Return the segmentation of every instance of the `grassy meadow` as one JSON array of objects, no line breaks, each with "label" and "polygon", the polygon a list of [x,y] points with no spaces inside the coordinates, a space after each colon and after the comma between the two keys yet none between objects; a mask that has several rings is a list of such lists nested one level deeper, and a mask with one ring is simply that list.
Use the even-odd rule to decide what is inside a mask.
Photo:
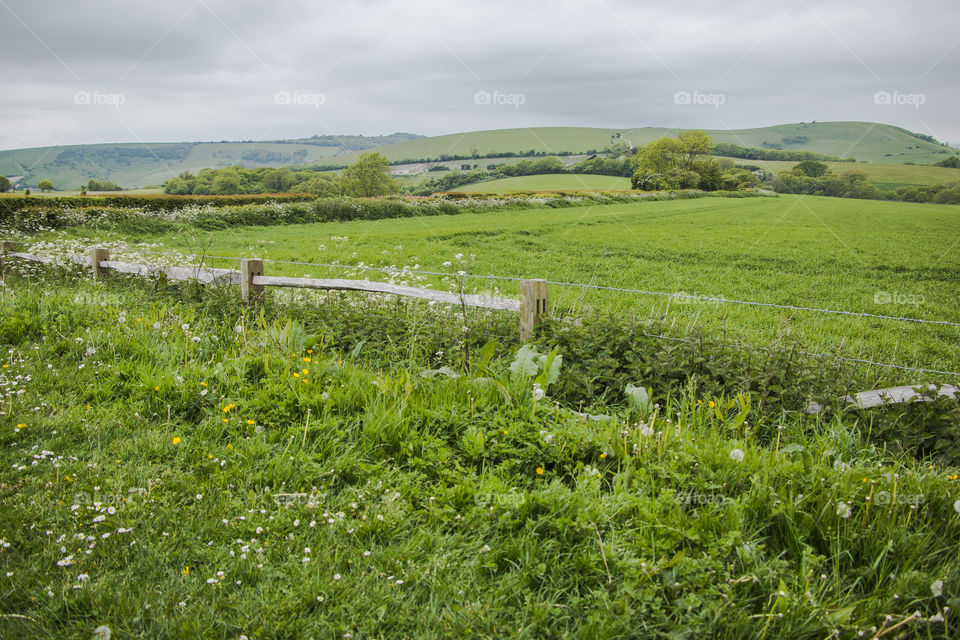
[{"label": "grassy meadow", "polygon": [[[702,331],[749,344],[799,343],[816,353],[843,351],[844,355],[908,366],[957,372],[960,355],[957,327],[727,304],[708,300],[715,298],[960,322],[956,300],[960,266],[956,245],[960,230],[957,207],[780,195],[775,198],[708,198],[554,209],[548,208],[368,221],[205,230],[187,227],[183,232],[143,233],[75,228],[42,237],[59,242],[67,240],[81,248],[97,243],[134,250],[187,253],[354,266],[362,265],[444,273],[532,278],[672,294],[659,296],[553,285],[550,292],[554,313],[564,315],[617,311],[645,317],[667,313],[677,332]],[[513,297],[520,295],[516,281],[420,275],[416,281],[430,286],[494,292]],[[340,277],[349,269],[268,263],[268,274]],[[383,273],[355,271],[356,277],[383,278]],[[896,373],[895,379],[906,385],[917,376]],[[213,266],[232,267],[237,262],[207,259]]]},{"label": "grassy meadow", "polygon": [[[563,348],[563,361],[518,353],[515,337],[480,348],[500,327],[496,316],[459,320],[457,310],[335,296],[282,298],[272,293],[262,310],[243,306],[236,290],[113,277],[94,283],[85,272],[7,264],[0,294],[0,636],[7,638],[376,638],[429,637],[595,638],[664,637],[765,638],[953,637],[960,600],[960,469],[952,462],[902,449],[903,416],[853,412],[806,418],[763,405],[759,391],[719,396],[695,380],[655,404],[636,389],[618,388],[598,420],[584,419],[565,404],[561,390],[592,356],[562,346],[577,329],[568,327],[541,336],[536,349]],[[673,357],[668,349],[639,342],[630,347],[639,386],[648,356]],[[590,324],[579,333],[590,340],[602,324]],[[616,365],[606,354],[596,372]]]}]

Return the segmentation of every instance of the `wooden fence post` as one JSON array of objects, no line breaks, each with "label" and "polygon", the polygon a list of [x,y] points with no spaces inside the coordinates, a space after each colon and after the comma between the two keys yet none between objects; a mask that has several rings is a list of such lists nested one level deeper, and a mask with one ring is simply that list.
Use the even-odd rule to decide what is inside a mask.
[{"label": "wooden fence post", "polygon": [[94,279],[99,279],[103,274],[105,270],[101,268],[100,263],[103,261],[109,261],[110,257],[108,249],[97,247],[91,248],[91,263],[92,275]]},{"label": "wooden fence post", "polygon": [[241,287],[243,300],[247,302],[259,303],[263,302],[265,286],[261,285],[257,285],[253,283],[254,276],[263,276],[263,261],[259,259],[242,259],[240,268],[241,274]]},{"label": "wooden fence post", "polygon": [[531,340],[536,327],[548,313],[548,288],[545,280],[523,280],[522,285],[522,293],[520,317],[520,334],[523,341]]}]

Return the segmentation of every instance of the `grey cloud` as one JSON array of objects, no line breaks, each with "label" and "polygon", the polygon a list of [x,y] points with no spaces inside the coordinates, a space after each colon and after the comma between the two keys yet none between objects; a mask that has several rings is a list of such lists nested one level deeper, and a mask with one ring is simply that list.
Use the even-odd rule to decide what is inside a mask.
[{"label": "grey cloud", "polygon": [[[879,120],[958,142],[960,131],[953,107],[960,95],[955,79],[960,53],[955,25],[960,9],[954,2],[934,0],[920,8],[890,1],[764,3],[753,0],[725,5],[707,1],[651,3],[622,0],[561,0],[547,5],[509,1],[442,5],[424,0],[368,0],[346,3],[195,0],[161,3],[92,0],[82,3],[54,3],[50,0],[4,0],[0,7],[0,60],[4,79],[0,98],[0,148],[103,141],[281,138],[326,133],[386,133],[401,130],[434,135],[470,129],[550,125],[611,126],[747,127],[802,120]],[[523,107],[474,105],[473,94],[481,90],[524,95]],[[924,94],[922,107],[874,104],[873,94],[879,90]],[[721,108],[698,104],[679,109],[672,97],[679,91],[725,95]],[[123,95],[123,105],[77,105],[72,99],[76,92]],[[278,90],[323,96],[323,105],[274,103]]]}]

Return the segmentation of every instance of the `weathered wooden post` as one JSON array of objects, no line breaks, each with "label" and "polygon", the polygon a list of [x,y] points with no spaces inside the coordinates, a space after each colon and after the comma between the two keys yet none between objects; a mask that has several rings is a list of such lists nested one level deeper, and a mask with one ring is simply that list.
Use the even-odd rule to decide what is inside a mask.
[{"label": "weathered wooden post", "polygon": [[545,280],[523,280],[522,285],[521,307],[520,316],[520,334],[523,341],[531,340],[536,327],[548,313],[548,287]]},{"label": "weathered wooden post", "polygon": [[9,253],[22,252],[24,247],[23,243],[19,242],[11,241],[2,241],[0,244],[0,252],[5,253],[3,254]]},{"label": "weathered wooden post", "polygon": [[92,275],[94,279],[99,279],[103,274],[105,270],[100,265],[101,262],[110,260],[109,249],[98,247],[91,248],[91,263]]},{"label": "weathered wooden post", "polygon": [[259,259],[242,259],[240,268],[241,274],[241,283],[242,297],[245,302],[256,303],[263,303],[265,286],[252,283],[254,277],[263,275],[263,261]]}]

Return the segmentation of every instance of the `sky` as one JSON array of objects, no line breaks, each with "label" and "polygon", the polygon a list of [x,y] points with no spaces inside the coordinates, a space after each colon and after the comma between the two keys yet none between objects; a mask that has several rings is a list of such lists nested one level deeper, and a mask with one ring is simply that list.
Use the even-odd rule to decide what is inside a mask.
[{"label": "sky", "polygon": [[85,0],[81,3],[44,0],[0,0],[0,149],[83,143],[286,139],[331,134],[387,134],[399,131],[430,135],[486,129],[545,126],[745,128],[804,121],[861,120],[893,124],[952,143],[960,143],[960,31],[960,2],[941,0],[910,3],[889,0],[741,2],[614,0],[500,0],[429,2],[425,0],[275,0],[270,2],[239,0]]}]

